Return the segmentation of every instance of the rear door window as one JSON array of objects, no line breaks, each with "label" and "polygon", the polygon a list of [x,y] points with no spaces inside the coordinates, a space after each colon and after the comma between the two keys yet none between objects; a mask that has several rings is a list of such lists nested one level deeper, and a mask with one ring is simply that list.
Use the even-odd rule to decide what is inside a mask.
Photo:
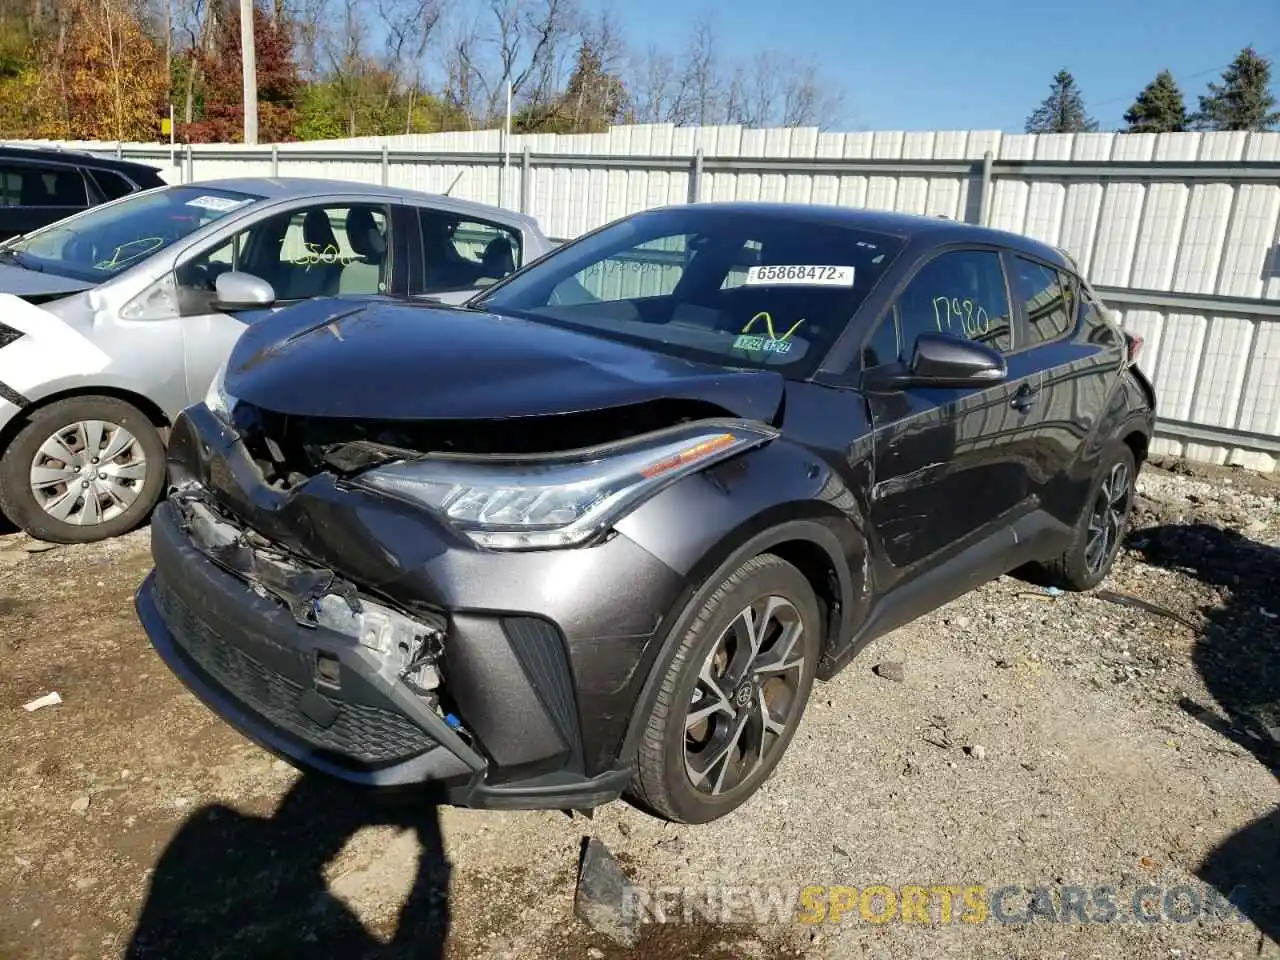
[{"label": "rear door window", "polygon": [[11,207],[81,209],[87,206],[87,193],[83,178],[75,168],[19,164],[0,165],[0,205]]},{"label": "rear door window", "polygon": [[1056,341],[1066,335],[1073,328],[1074,306],[1074,289],[1064,276],[1052,267],[1015,255],[1010,258],[1012,273],[1011,280],[1015,294],[1022,303],[1026,346]]},{"label": "rear door window", "polygon": [[522,245],[519,231],[496,223],[466,218],[446,211],[420,207],[418,213],[423,244],[424,271],[423,292],[430,294],[459,289],[490,286],[515,271],[522,264]]}]

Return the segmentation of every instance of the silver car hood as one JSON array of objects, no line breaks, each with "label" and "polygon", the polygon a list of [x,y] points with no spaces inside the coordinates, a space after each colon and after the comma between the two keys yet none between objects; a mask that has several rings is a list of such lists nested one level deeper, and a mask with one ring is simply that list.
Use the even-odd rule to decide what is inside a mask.
[{"label": "silver car hood", "polygon": [[0,293],[8,293],[22,297],[70,294],[94,287],[94,283],[51,273],[40,272],[9,264],[0,264]]}]

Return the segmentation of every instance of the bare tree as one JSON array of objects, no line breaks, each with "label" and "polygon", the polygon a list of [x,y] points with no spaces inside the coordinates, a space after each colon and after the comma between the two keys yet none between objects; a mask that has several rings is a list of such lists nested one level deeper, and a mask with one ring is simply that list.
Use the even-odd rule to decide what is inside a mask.
[{"label": "bare tree", "polygon": [[722,106],[725,84],[716,50],[718,39],[711,16],[704,12],[695,22],[683,55],[685,65],[672,113],[672,122],[704,125],[718,122],[723,116]]},{"label": "bare tree", "polygon": [[844,107],[843,97],[830,81],[823,76],[817,64],[811,59],[794,65],[783,73],[781,113],[780,119],[782,126],[816,126],[823,129],[827,129],[839,123],[843,117]]},{"label": "bare tree", "polygon": [[421,85],[423,62],[429,42],[441,19],[442,11],[440,0],[379,0],[378,11],[385,28],[384,68],[387,80],[383,97],[383,110],[387,108],[396,93],[407,89],[409,97],[406,108],[405,133],[411,132],[416,95]]},{"label": "bare tree", "polygon": [[564,77],[565,41],[573,37],[578,21],[574,0],[488,0],[486,12],[471,29],[462,31],[451,46],[449,65],[451,100],[487,124],[502,115],[508,82],[515,100],[528,104],[548,102],[554,98]]},{"label": "bare tree", "polygon": [[741,61],[734,66],[729,84],[725,112],[726,120],[731,123],[737,123],[750,127],[761,127],[771,124],[778,112],[778,105],[783,95],[784,74],[788,68],[780,55],[773,51],[759,51],[746,61]]},{"label": "bare tree", "polygon": [[629,63],[627,85],[630,93],[636,121],[642,123],[673,122],[672,113],[679,95],[678,73],[674,57],[652,44],[642,55],[632,55]]},{"label": "bare tree", "polygon": [[[295,45],[300,76],[311,80],[319,80],[324,73],[327,60],[325,50],[326,36],[331,4],[329,0],[288,0],[287,5],[281,15],[291,20],[294,28]],[[201,0],[187,0],[198,4]]]}]

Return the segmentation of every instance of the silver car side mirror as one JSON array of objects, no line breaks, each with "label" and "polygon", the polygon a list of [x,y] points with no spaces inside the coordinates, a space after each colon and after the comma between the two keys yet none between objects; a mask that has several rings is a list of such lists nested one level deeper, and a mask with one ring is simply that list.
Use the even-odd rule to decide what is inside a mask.
[{"label": "silver car side mirror", "polygon": [[238,310],[260,308],[272,305],[276,300],[276,295],[271,283],[249,273],[232,271],[220,274],[215,280],[215,306],[224,310]]}]

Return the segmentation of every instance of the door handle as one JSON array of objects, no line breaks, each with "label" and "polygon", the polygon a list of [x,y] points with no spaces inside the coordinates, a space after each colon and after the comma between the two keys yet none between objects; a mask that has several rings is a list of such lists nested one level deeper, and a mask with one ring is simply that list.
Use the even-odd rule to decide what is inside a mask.
[{"label": "door handle", "polygon": [[1027,384],[1022,384],[1015,393],[1009,404],[1016,410],[1023,412],[1027,411],[1035,404],[1039,397],[1040,390]]}]

